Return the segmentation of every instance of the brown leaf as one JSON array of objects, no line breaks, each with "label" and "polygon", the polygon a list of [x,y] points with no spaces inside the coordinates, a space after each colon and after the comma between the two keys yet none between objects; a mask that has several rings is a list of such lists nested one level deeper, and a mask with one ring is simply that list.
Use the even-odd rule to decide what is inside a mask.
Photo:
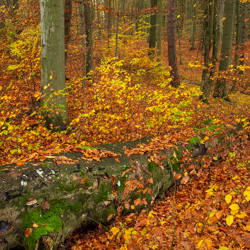
[{"label": "brown leaf", "polygon": [[32,229],[31,228],[27,228],[24,233],[24,235],[28,238],[32,232]]},{"label": "brown leaf", "polygon": [[48,201],[43,201],[45,202],[41,205],[41,209],[44,210],[46,209],[49,210],[50,206],[49,207]]},{"label": "brown leaf", "polygon": [[181,184],[185,185],[189,180],[190,178],[187,174],[186,177],[185,175],[181,181]]}]

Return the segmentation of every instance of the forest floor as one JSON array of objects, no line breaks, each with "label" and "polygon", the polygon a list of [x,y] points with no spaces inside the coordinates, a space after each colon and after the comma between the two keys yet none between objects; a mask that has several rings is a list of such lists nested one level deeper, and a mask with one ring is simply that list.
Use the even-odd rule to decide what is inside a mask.
[{"label": "forest floor", "polygon": [[[67,103],[72,133],[56,130],[47,130],[40,121],[41,115],[35,100],[39,101],[40,95],[39,67],[33,69],[27,64],[36,62],[36,52],[33,59],[17,62],[6,52],[0,60],[0,69],[7,74],[0,76],[1,100],[0,129],[1,127],[0,165],[15,163],[19,166],[28,161],[43,161],[48,155],[69,151],[80,146],[89,146],[134,140],[147,136],[155,136],[174,131],[179,131],[196,136],[194,126],[200,126],[202,122],[210,121],[202,127],[207,130],[207,139],[222,126],[228,127],[241,121],[248,128],[250,97],[239,92],[246,88],[250,73],[248,68],[238,80],[238,91],[230,94],[230,102],[211,98],[208,105],[199,100],[200,91],[198,86],[185,83],[177,90],[166,84],[169,80],[166,70],[146,59],[146,42],[131,43],[126,41],[120,49],[120,57],[124,60],[115,63],[113,59],[106,60],[100,67],[103,56],[112,57],[114,50],[106,50],[105,43],[97,42],[94,49],[95,65],[93,82],[86,82],[85,93],[82,88],[81,68],[82,62],[82,53],[80,44],[76,41],[69,46],[66,74],[67,78]],[[72,234],[66,249],[70,249],[72,243],[78,243],[71,249],[221,249],[250,249],[250,188],[249,149],[244,142],[221,159],[214,155],[213,165],[199,172],[187,182],[172,188],[161,203],[156,201],[148,215],[145,211],[127,216],[109,226],[108,231],[101,224],[97,230]],[[179,65],[179,73],[182,80],[200,83],[201,79],[203,58],[200,50],[190,50],[189,41],[181,41],[183,65]],[[163,41],[162,65],[168,65],[167,42]],[[15,63],[19,64],[18,74],[6,68]],[[248,43],[245,55],[245,65],[250,66]],[[229,71],[227,75],[231,89],[233,81]],[[20,76],[21,72],[30,73],[30,77]],[[34,70],[36,77],[31,75]]]}]

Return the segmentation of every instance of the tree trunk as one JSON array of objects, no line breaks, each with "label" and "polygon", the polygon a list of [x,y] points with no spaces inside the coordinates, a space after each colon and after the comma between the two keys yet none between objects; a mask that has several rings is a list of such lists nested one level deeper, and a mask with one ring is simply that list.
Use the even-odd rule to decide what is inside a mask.
[{"label": "tree trunk", "polygon": [[192,45],[190,49],[193,50],[195,50],[195,43],[197,30],[197,26],[198,10],[198,0],[195,0],[195,3],[193,7],[193,28],[192,41]]},{"label": "tree trunk", "polygon": [[41,99],[41,103],[46,120],[45,124],[47,128],[59,128],[64,131],[69,123],[67,108],[66,98],[64,94],[65,84],[65,56],[64,33],[64,5],[63,1],[57,0],[41,0],[40,4],[41,10],[41,88],[43,95]]},{"label": "tree trunk", "polygon": [[72,0],[65,0],[65,4],[64,17],[64,22],[65,28],[64,26],[65,32],[65,65],[66,67],[67,55],[68,45],[70,38],[70,30],[72,14]]},{"label": "tree trunk", "polygon": [[168,54],[170,70],[170,75],[172,79],[171,84],[174,87],[178,87],[180,84],[178,69],[176,53],[175,34],[175,6],[176,8],[175,0],[169,0],[168,3],[168,14],[167,19],[168,23],[167,26],[168,46]]},{"label": "tree trunk", "polygon": [[[154,9],[152,14],[151,15],[150,22],[150,26],[149,43],[149,57],[153,58],[155,54],[156,38],[156,14]],[[155,8],[157,5],[157,0],[151,0],[151,8]]]},{"label": "tree trunk", "polygon": [[91,1],[84,1],[84,10],[85,26],[86,44],[86,50],[87,48],[86,55],[86,76],[91,78],[90,73],[93,69],[93,56],[92,58],[93,52],[93,30],[92,13],[91,9],[92,11]]},{"label": "tree trunk", "polygon": [[157,5],[161,7],[158,9],[157,18],[157,61],[159,62],[161,61],[162,51],[162,27],[163,17],[162,12],[163,8],[162,4],[162,0],[158,0],[158,4]]},{"label": "tree trunk", "polygon": [[203,36],[204,48],[204,67],[202,74],[201,90],[202,94],[200,97],[200,99],[204,100],[204,101],[208,99],[210,95],[211,87],[211,83],[209,80],[209,65],[210,59],[209,61],[209,56],[211,45],[210,26],[211,18],[209,14],[210,2],[210,0],[206,0],[204,4],[204,13],[203,30],[204,38]]},{"label": "tree trunk", "polygon": [[[235,8],[235,4],[233,0],[226,0],[225,5],[225,18],[226,18],[224,22],[223,33],[222,41],[221,56],[219,66],[219,71],[226,71],[231,63],[231,50],[233,38],[233,28],[234,24]],[[216,84],[213,96],[215,99],[215,97],[224,98],[224,99],[229,101],[228,94],[228,84],[227,80],[224,75],[223,77],[218,77]]]}]

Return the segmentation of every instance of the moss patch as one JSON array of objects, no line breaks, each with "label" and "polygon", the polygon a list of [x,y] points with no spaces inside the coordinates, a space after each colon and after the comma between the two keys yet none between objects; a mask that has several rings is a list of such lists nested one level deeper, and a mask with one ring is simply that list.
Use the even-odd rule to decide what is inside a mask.
[{"label": "moss patch", "polygon": [[152,175],[153,173],[155,169],[155,168],[159,166],[157,163],[153,162],[149,162],[148,165],[148,169],[150,173],[151,171]]},{"label": "moss patch", "polygon": [[[48,211],[43,214],[40,208],[31,211],[26,214],[22,224],[23,231],[24,231],[28,228],[32,228],[32,233],[28,236],[30,237],[25,237],[25,245],[27,245],[28,249],[34,249],[36,244],[38,240],[41,236],[55,231],[60,232],[62,229],[62,222],[60,218],[58,216],[63,214],[62,210],[58,205],[54,206],[52,204],[49,211]],[[34,223],[38,225],[38,228],[33,228]]]}]

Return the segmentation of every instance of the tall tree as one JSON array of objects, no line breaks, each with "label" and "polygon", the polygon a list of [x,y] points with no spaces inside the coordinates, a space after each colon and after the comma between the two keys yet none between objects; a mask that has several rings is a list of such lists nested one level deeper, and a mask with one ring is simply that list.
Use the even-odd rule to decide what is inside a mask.
[{"label": "tall tree", "polygon": [[153,13],[151,14],[150,21],[150,26],[149,43],[149,56],[152,57],[153,57],[155,53],[156,39],[156,17],[155,8],[157,5],[157,0],[151,0],[151,8],[153,8]]},{"label": "tall tree", "polygon": [[163,9],[162,0],[158,0],[158,4],[157,4],[159,7],[157,15],[157,61],[161,62],[162,50],[162,28],[163,16],[162,11]]},{"label": "tall tree", "polygon": [[209,98],[212,85],[212,81],[209,77],[209,66],[210,60],[209,56],[212,43],[212,39],[211,32],[213,20],[212,15],[210,15],[212,7],[212,4],[210,4],[211,0],[205,0],[204,4],[204,8],[203,29],[203,33],[204,53],[204,68],[202,74],[201,90],[202,94],[199,99],[207,100]]},{"label": "tall tree", "polygon": [[168,9],[167,22],[168,20],[167,26],[168,46],[168,54],[170,70],[170,75],[172,79],[171,84],[172,86],[177,87],[180,85],[179,75],[178,71],[177,58],[176,53],[175,34],[175,11],[176,5],[175,0],[168,0]]},{"label": "tall tree", "polygon": [[68,43],[70,39],[70,30],[72,14],[72,0],[65,0],[65,5],[64,12],[65,10],[64,17],[64,21],[65,37],[65,64],[66,66],[67,57]]},{"label": "tall tree", "polygon": [[64,94],[65,84],[65,56],[64,33],[64,2],[60,0],[40,0],[41,18],[41,86],[42,92],[41,105],[48,110],[45,114],[46,123],[45,124],[47,128],[55,127],[59,127],[64,131],[69,123],[67,108],[66,98]]},{"label": "tall tree", "polygon": [[86,50],[87,48],[86,57],[86,76],[89,76],[89,74],[93,69],[93,21],[93,13],[91,3],[92,5],[91,1],[84,1],[84,10],[85,26],[86,44]]},{"label": "tall tree", "polygon": [[[231,63],[231,51],[233,39],[233,29],[234,25],[235,9],[235,2],[232,0],[226,0],[225,3],[225,19],[224,23],[222,41],[221,54],[219,66],[219,71],[226,71],[229,67]],[[213,96],[214,97],[224,98],[225,100],[229,100],[228,95],[228,82],[226,78],[224,77],[218,77],[215,88]]]}]

